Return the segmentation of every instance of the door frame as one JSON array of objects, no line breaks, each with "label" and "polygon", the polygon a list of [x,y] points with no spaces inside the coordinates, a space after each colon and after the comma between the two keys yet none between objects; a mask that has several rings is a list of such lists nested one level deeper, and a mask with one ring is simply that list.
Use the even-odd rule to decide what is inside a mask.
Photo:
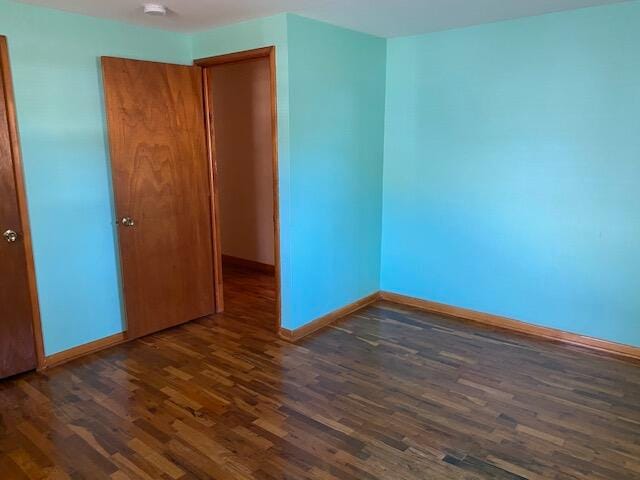
[{"label": "door frame", "polygon": [[8,45],[6,36],[0,35],[0,73],[4,85],[6,110],[14,175],[25,256],[30,301],[31,303],[33,335],[38,369],[43,368],[46,363],[39,305],[30,226],[24,175],[24,167],[21,154],[15,102],[10,63]]},{"label": "door frame", "polygon": [[194,64],[202,68],[204,96],[205,121],[207,133],[207,146],[210,177],[212,226],[214,265],[214,278],[216,313],[224,312],[222,265],[222,254],[220,228],[219,197],[217,163],[215,144],[214,113],[213,109],[212,94],[209,90],[209,81],[207,67],[264,58],[269,59],[271,100],[271,126],[272,148],[274,239],[274,252],[276,295],[276,320],[275,331],[279,333],[281,326],[281,271],[280,238],[279,181],[278,158],[278,140],[277,97],[275,45],[260,48],[202,58],[194,60]]}]

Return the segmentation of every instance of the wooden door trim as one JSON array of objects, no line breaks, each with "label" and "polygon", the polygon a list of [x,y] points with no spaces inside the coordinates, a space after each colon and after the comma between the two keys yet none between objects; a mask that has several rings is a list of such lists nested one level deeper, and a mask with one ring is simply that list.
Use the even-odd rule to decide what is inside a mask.
[{"label": "wooden door trim", "polygon": [[244,61],[261,58],[269,58],[275,54],[275,46],[268,46],[265,47],[226,54],[202,58],[194,60],[194,64],[203,67],[208,67],[218,65]]},{"label": "wooden door trim", "polygon": [[37,288],[29,218],[22,159],[20,145],[15,102],[9,58],[8,44],[5,36],[0,35],[0,63],[2,80],[4,84],[7,115],[7,120],[9,128],[10,144],[17,195],[26,262],[27,275],[29,287],[29,294],[31,305],[34,340],[38,369],[45,365],[45,355]]},{"label": "wooden door trim", "polygon": [[223,311],[223,304],[222,255],[220,237],[219,213],[218,208],[217,165],[215,149],[215,134],[213,122],[213,106],[209,86],[207,67],[264,58],[269,59],[270,77],[271,103],[272,164],[273,181],[274,235],[274,249],[276,292],[276,322],[275,331],[279,333],[281,326],[281,269],[280,236],[279,183],[277,98],[276,67],[276,50],[274,46],[260,48],[198,59],[193,63],[203,68],[203,83],[205,91],[205,113],[208,136],[208,149],[212,206],[212,230],[214,246],[214,260],[216,308],[217,313]]},{"label": "wooden door trim", "polygon": [[214,287],[215,313],[222,313],[224,310],[222,252],[220,226],[219,199],[217,181],[217,164],[215,148],[215,132],[212,118],[212,99],[208,88],[209,82],[207,69],[202,67],[202,82],[204,105],[203,104],[204,111],[206,134],[205,134],[207,150],[210,196],[210,203],[212,238],[213,270],[214,274],[213,283]]}]

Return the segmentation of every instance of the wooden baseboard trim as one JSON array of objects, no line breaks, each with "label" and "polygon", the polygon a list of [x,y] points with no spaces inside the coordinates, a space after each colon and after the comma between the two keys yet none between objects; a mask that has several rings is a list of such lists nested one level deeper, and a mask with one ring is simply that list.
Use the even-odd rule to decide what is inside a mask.
[{"label": "wooden baseboard trim", "polygon": [[[408,296],[390,292],[383,291],[374,293],[319,318],[299,328],[292,330],[281,328],[278,335],[286,341],[295,342],[329,325],[342,318],[379,300],[383,300],[416,308],[433,313],[489,326],[500,329],[524,334],[553,341],[565,343],[635,360],[640,360],[640,347],[632,346],[527,323],[509,318]],[[43,364],[38,370],[51,368],[81,357],[130,341],[125,332],[122,332],[45,357]]]},{"label": "wooden baseboard trim", "polygon": [[126,332],[122,332],[111,336],[100,339],[45,357],[43,364],[38,370],[42,370],[54,367],[86,355],[93,353],[118,345],[127,341]]},{"label": "wooden baseboard trim", "polygon": [[389,292],[381,291],[380,299],[416,308],[437,314],[487,325],[504,330],[521,333],[554,341],[574,345],[629,358],[640,360],[640,347],[636,347],[568,332],[556,329],[531,324],[509,318],[476,311],[468,309]]},{"label": "wooden baseboard trim", "polygon": [[279,332],[280,337],[285,340],[291,342],[296,342],[305,337],[360,309],[365,307],[380,299],[379,292],[369,295],[319,318],[299,328],[292,330],[281,328]]},{"label": "wooden baseboard trim", "polygon": [[275,266],[255,261],[232,256],[226,255],[222,255],[222,260],[223,266],[225,265],[239,267],[249,269],[263,273],[271,275],[275,275]]}]

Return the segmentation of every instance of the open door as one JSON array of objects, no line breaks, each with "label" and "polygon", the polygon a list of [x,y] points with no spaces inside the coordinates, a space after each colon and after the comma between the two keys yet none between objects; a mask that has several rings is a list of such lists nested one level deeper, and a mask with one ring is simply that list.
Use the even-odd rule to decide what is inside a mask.
[{"label": "open door", "polygon": [[35,296],[35,281],[33,274],[25,199],[20,190],[22,178],[16,126],[13,107],[13,99],[6,41],[5,37],[0,37],[0,379],[36,368],[38,358],[34,333],[35,316],[37,315],[37,300]]},{"label": "open door", "polygon": [[120,252],[121,268],[129,338],[138,337],[213,313],[215,309],[209,174],[203,107],[202,73],[198,67],[103,57],[102,63]]}]

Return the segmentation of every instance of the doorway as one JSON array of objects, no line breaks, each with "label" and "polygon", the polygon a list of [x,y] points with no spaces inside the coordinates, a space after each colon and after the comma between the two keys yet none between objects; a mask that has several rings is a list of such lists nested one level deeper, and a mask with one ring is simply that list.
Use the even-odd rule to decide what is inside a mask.
[{"label": "doorway", "polygon": [[0,378],[8,377],[42,366],[44,358],[37,297],[29,227],[14,102],[6,37],[0,36]]},{"label": "doorway", "polygon": [[[196,64],[203,68],[212,171],[213,211],[217,265],[216,278],[217,310],[250,313],[248,309],[259,309],[264,312],[262,326],[278,332],[280,325],[279,313],[280,294],[278,190],[277,171],[277,129],[275,87],[275,51],[272,47],[197,60]],[[245,318],[255,318],[255,315],[241,315]]]}]

